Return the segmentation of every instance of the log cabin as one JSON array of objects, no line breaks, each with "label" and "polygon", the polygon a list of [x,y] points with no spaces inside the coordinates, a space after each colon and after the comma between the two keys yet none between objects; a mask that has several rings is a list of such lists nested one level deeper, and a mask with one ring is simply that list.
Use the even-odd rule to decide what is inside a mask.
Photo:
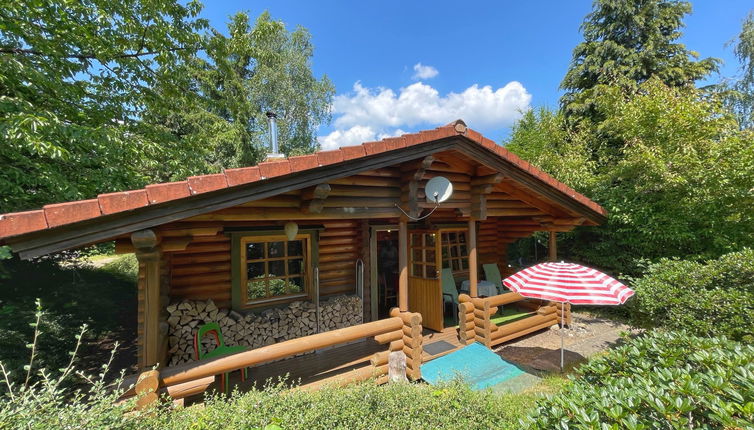
[{"label": "log cabin", "polygon": [[[0,215],[0,242],[25,259],[113,240],[118,253],[134,252],[138,260],[138,366],[146,371],[140,380],[142,392],[164,390],[177,399],[203,391],[218,373],[249,367],[262,376],[299,369],[322,371],[335,366],[334,357],[366,355],[371,365],[350,370],[352,380],[376,375],[384,383],[389,353],[403,351],[409,377],[419,379],[421,363],[433,357],[423,352],[423,346],[441,338],[456,346],[478,341],[490,346],[557,323],[561,310],[546,303],[523,302],[532,309],[532,317],[500,328],[491,321],[499,306],[524,300],[514,293],[478,294],[482,264],[494,264],[506,275],[508,245],[537,231],[550,231],[550,258],[555,259],[555,233],[605,222],[606,212],[602,207],[458,121],[435,129],[307,155],[265,161],[256,166],[225,170],[221,173],[190,177],[183,181],[149,185],[142,189],[105,194],[89,200],[50,204],[38,210]],[[245,353],[196,363],[192,339],[199,326],[210,321],[219,322],[227,344],[247,346]],[[440,272],[449,268],[458,287],[466,286],[450,323],[443,297]],[[454,188],[450,198],[438,204],[428,201],[424,191],[428,180],[440,176],[448,179]],[[328,355],[327,348],[341,345],[340,352]],[[301,354],[324,350],[322,358]],[[387,351],[374,350],[374,345],[388,345]]]}]

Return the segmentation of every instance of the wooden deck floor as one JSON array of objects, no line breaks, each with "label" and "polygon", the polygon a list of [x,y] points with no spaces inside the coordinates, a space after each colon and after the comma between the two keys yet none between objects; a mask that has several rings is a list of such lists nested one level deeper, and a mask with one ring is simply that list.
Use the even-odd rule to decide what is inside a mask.
[{"label": "wooden deck floor", "polygon": [[[347,372],[370,365],[370,360],[374,353],[386,350],[388,346],[379,344],[371,338],[362,341],[317,351],[312,353],[250,368],[249,379],[244,382],[240,382],[239,372],[234,372],[231,377],[231,384],[237,384],[242,391],[247,390],[254,386],[260,388],[270,381],[277,382],[280,377],[286,378],[289,383],[300,381],[301,387],[316,386],[336,380]],[[424,331],[424,346],[441,341],[448,342],[456,348],[461,347],[457,334],[457,327],[450,327],[440,332],[436,332],[428,330]],[[433,355],[429,355],[425,350],[423,356],[424,362],[452,352],[452,350]]]}]

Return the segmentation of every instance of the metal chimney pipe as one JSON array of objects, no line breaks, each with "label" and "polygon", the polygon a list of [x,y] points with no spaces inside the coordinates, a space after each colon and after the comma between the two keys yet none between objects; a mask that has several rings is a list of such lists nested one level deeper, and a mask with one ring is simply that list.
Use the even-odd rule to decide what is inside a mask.
[{"label": "metal chimney pipe", "polygon": [[269,130],[271,142],[271,152],[267,158],[281,158],[284,156],[279,153],[278,137],[278,133],[276,119],[277,117],[275,113],[269,110],[266,114],[269,124]]}]

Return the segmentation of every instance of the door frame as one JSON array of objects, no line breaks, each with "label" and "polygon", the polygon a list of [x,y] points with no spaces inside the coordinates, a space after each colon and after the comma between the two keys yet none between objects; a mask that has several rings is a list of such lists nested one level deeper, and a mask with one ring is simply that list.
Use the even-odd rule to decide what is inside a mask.
[{"label": "door frame", "polygon": [[371,318],[372,322],[378,319],[379,289],[377,278],[378,274],[377,272],[378,266],[377,257],[377,231],[399,230],[399,224],[382,224],[380,225],[370,225],[369,253],[370,267],[370,298]]}]

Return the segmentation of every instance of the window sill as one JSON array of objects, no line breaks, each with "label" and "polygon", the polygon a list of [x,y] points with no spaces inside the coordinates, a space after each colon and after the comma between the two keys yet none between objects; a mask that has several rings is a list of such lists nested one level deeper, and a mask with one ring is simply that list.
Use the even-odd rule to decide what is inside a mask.
[{"label": "window sill", "polygon": [[242,309],[252,309],[266,306],[270,306],[289,303],[294,301],[301,300],[309,300],[311,296],[305,292],[300,294],[292,295],[276,298],[272,298],[255,300],[242,305]]}]

